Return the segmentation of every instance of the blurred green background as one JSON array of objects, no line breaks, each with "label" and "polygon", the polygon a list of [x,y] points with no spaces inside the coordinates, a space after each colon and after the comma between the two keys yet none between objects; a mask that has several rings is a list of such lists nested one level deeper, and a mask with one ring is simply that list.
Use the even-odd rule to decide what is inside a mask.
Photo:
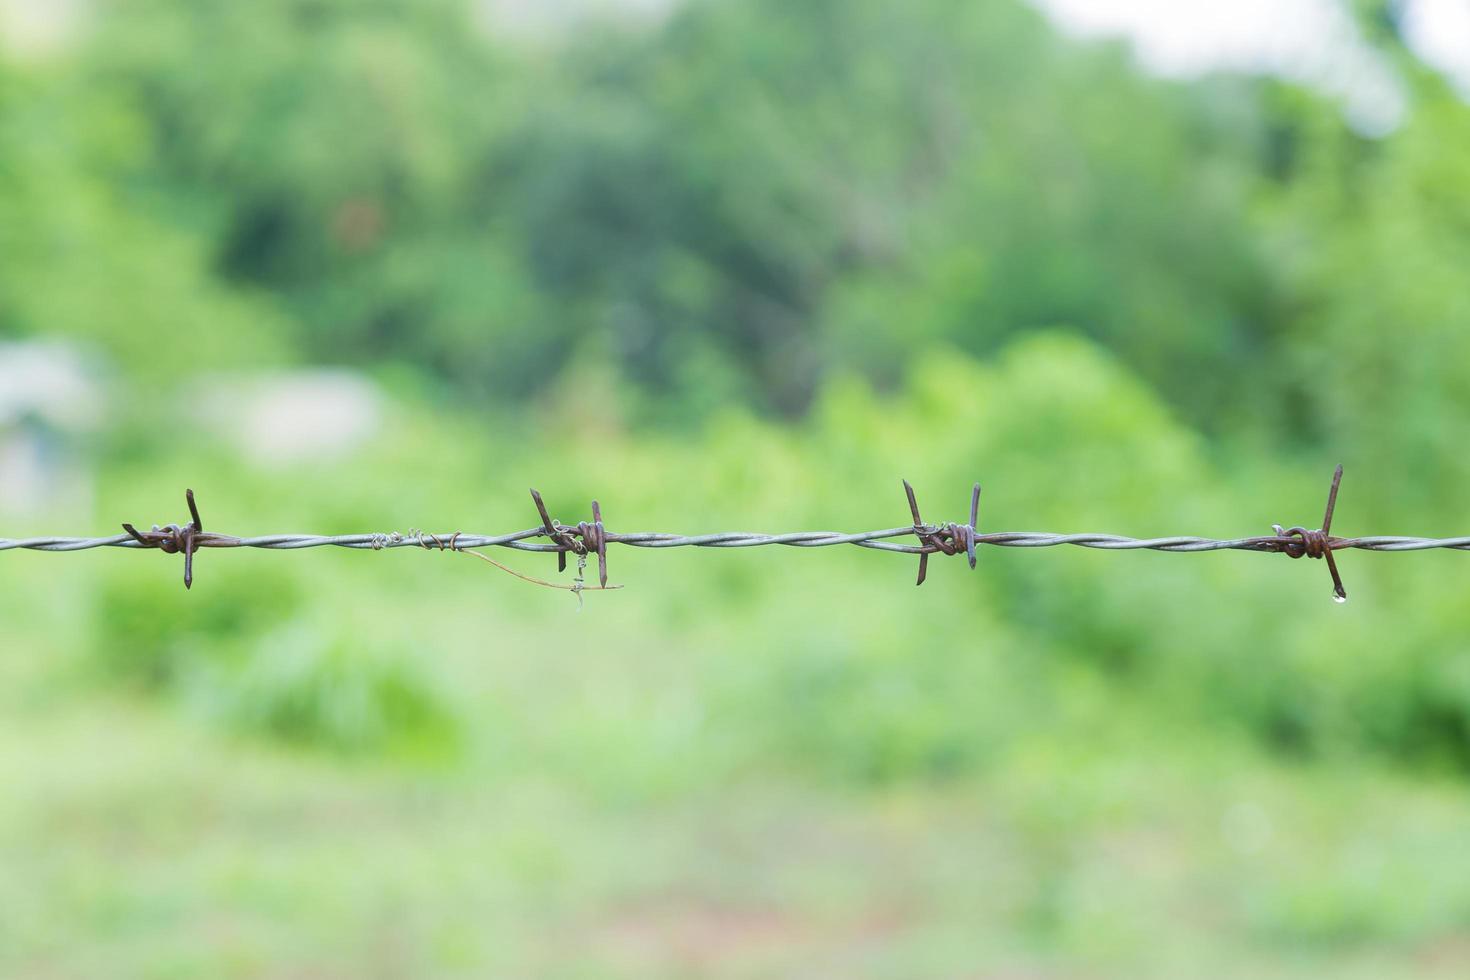
[{"label": "blurred green background", "polygon": [[[1318,519],[1333,464],[1348,469],[1334,526],[1344,534],[1470,532],[1470,105],[1407,41],[1401,6],[1363,2],[1334,8],[1397,93],[1394,112],[1367,124],[1329,87],[1267,71],[1158,75],[1120,41],[1081,39],[1019,0],[692,0],[657,9],[608,7],[546,27],[461,0],[100,0],[62,4],[7,0],[0,49],[0,535],[97,534],[183,519],[183,487],[197,490],[207,529],[231,533],[521,529],[535,523],[527,485],[573,524],[596,495],[613,530],[864,529],[905,523],[904,476],[933,520],[963,519],[970,482],[983,482],[982,528],[1237,536]],[[978,572],[941,557],[915,590],[913,560],[853,549],[612,552],[612,579],[628,588],[577,603],[451,553],[203,552],[187,595],[177,559],[119,551],[0,554],[0,974],[11,976],[757,977],[1464,976],[1470,969],[1470,559],[1454,552],[1343,555],[1350,603],[1333,605],[1322,565],[1243,553],[1199,555],[982,548]],[[528,574],[554,576],[550,556],[494,553]]]}]

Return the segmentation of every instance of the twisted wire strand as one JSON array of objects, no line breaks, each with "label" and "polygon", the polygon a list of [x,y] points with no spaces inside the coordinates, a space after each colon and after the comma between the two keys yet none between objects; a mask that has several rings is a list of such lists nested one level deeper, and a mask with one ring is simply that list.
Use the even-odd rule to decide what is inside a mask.
[{"label": "twisted wire strand", "polygon": [[[924,521],[912,484],[902,481],[913,523],[905,526],[853,533],[819,530],[771,534],[739,531],[692,535],[652,532],[613,533],[606,530],[599,501],[591,501],[592,520],[566,526],[553,518],[538,490],[529,490],[542,524],[503,535],[438,534],[417,530],[335,535],[283,534],[237,537],[205,530],[192,488],[184,492],[191,518],[187,525],[171,524],[146,531],[124,522],[125,534],[91,538],[59,537],[0,539],[0,552],[19,549],[67,553],[105,547],[156,549],[167,554],[183,554],[185,588],[192,586],[194,554],[205,548],[252,548],[280,550],[333,547],[378,551],[404,547],[468,553],[532,584],[572,591],[581,603],[583,592],[622,588],[608,582],[607,545],[616,544],[649,549],[686,547],[733,548],[772,546],[811,548],[844,545],[918,556],[916,586],[925,583],[929,555],[965,556],[971,569],[976,567],[976,546],[986,544],[1000,547],[1041,548],[1067,545],[1108,551],[1147,550],[1187,553],[1240,550],[1325,560],[1337,603],[1348,599],[1333,552],[1348,549],[1380,551],[1470,550],[1470,536],[1447,538],[1380,536],[1349,538],[1333,536],[1329,532],[1344,468],[1336,467],[1320,529],[1272,524],[1273,535],[1223,539],[1188,536],[1141,538],[1101,533],[1057,533],[1034,531],[978,532],[981,484],[971,486],[968,523],[932,524]],[[558,571],[565,571],[569,554],[575,556],[577,568],[572,586],[557,585],[513,570],[478,551],[495,547],[557,555]],[[586,585],[583,573],[590,557],[596,555],[598,586]],[[912,542],[892,541],[911,536]]]},{"label": "twisted wire strand", "polygon": [[[606,533],[606,542],[650,549],[686,547],[741,548],[776,545],[805,548],[845,545],[905,554],[920,554],[927,550],[925,546],[897,543],[886,539],[915,535],[911,526],[861,532],[805,531],[774,534],[751,532],[720,532],[693,536],[658,532]],[[975,543],[1018,548],[1040,548],[1066,545],[1103,550],[1147,550],[1188,553],[1228,550],[1278,552],[1291,538],[1273,535],[1226,539],[1185,536],[1139,538],[1103,533],[1057,533],[1034,531],[975,533]],[[275,534],[246,537],[201,533],[196,541],[199,548],[253,548],[271,550],[294,550],[323,547],[377,550],[424,547],[418,537],[389,533],[364,533],[337,535]],[[1332,538],[1332,549],[1400,552],[1442,549],[1470,551],[1470,536],[1439,538],[1404,536],[1368,536],[1346,539]],[[65,553],[108,547],[139,549],[146,547],[126,533],[103,537],[37,537],[18,539],[0,538],[0,551],[27,550]],[[547,533],[539,527],[500,535],[458,534],[453,549],[461,551],[498,547],[527,552],[554,553],[565,550],[556,544],[530,541]],[[437,536],[448,542],[451,533]]]}]

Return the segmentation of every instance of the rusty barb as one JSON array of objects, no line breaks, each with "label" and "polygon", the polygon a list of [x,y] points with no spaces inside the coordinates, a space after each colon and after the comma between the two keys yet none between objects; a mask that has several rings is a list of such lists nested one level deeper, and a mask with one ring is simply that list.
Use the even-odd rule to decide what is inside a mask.
[{"label": "rusty barb", "polygon": [[979,483],[974,484],[971,496],[968,524],[929,525],[923,522],[913,488],[907,480],[902,480],[913,519],[913,532],[918,538],[924,548],[919,553],[919,564],[916,585],[922,585],[926,579],[929,554],[938,553],[952,556],[965,551],[972,571],[976,566],[976,529],[981,488]]},{"label": "rusty barb", "polygon": [[1338,465],[1335,470],[1329,490],[1322,527],[1315,530],[1309,530],[1301,526],[1294,526],[1284,530],[1280,524],[1271,525],[1277,537],[1275,549],[1294,559],[1305,557],[1316,559],[1325,559],[1333,582],[1333,599],[1340,603],[1346,601],[1347,596],[1333,556],[1333,550],[1353,546],[1349,539],[1335,538],[1330,535],[1331,524],[1343,471],[1342,465]]},{"label": "rusty barb", "polygon": [[575,526],[565,526],[551,518],[538,490],[530,489],[531,494],[542,521],[543,532],[557,546],[558,572],[564,572],[566,567],[566,553],[571,552],[579,557],[579,570],[590,551],[597,554],[599,567],[599,582],[602,588],[607,589],[606,533],[602,520],[600,505],[596,499],[591,502],[592,522],[581,521]]},{"label": "rusty barb", "polygon": [[[607,549],[610,544],[649,549],[684,547],[737,548],[768,546],[810,548],[842,545],[919,556],[917,585],[926,581],[929,555],[964,555],[974,569],[978,545],[1035,549],[1065,545],[1105,550],[1150,550],[1187,553],[1228,550],[1280,553],[1292,558],[1325,559],[1333,582],[1333,598],[1340,603],[1347,598],[1333,554],[1344,549],[1397,552],[1442,549],[1470,551],[1470,537],[1440,538],[1389,536],[1346,538],[1333,536],[1330,529],[1343,471],[1341,465],[1334,472],[1321,529],[1273,526],[1274,535],[1227,539],[1181,536],[1142,539],[1111,534],[1022,531],[980,532],[977,527],[981,485],[972,486],[968,523],[929,524],[923,520],[912,485],[904,481],[912,524],[863,532],[801,531],[779,533],[725,532],[691,535],[657,532],[608,532],[599,502],[591,502],[592,519],[568,526],[553,519],[539,492],[531,490],[540,525],[501,535],[433,534],[419,531],[330,535],[273,534],[244,538],[205,532],[192,489],[185,494],[192,521],[139,531],[132,524],[123,524],[125,534],[93,538],[60,537],[0,538],[0,552],[21,549],[54,552],[72,552],[104,547],[141,548],[183,555],[185,588],[192,587],[194,554],[202,548],[254,548],[292,550],[328,546],[377,551],[408,547],[468,554],[533,584],[574,592],[580,604],[583,592],[621,588],[607,583]],[[576,557],[577,573],[571,584],[548,583],[505,566],[481,552],[493,548],[557,554],[559,571],[565,571],[568,553]],[[584,584],[582,575],[590,555],[597,555],[599,585]]]},{"label": "rusty barb", "polygon": [[186,589],[191,589],[192,583],[193,556],[200,545],[199,537],[203,532],[202,523],[192,489],[186,489],[186,500],[192,519],[191,523],[182,527],[174,523],[161,527],[155,524],[149,532],[139,532],[132,524],[122,523],[124,530],[144,548],[156,548],[168,554],[184,553],[184,568],[183,579]]}]

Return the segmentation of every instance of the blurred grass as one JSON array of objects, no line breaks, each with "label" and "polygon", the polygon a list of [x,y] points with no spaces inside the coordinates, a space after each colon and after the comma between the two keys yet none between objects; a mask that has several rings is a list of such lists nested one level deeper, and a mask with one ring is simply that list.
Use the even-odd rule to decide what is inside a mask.
[{"label": "blurred grass", "polygon": [[228,739],[135,707],[91,704],[86,711],[31,722],[0,758],[12,802],[4,809],[4,968],[13,974],[222,974],[503,973],[557,976],[733,976],[814,971],[874,976],[944,975],[954,967],[1084,975],[1211,973],[1457,976],[1465,964],[1454,930],[1470,899],[1456,840],[1465,807],[1456,787],[1325,765],[1307,774],[1187,728],[1122,731],[1100,714],[1019,736],[979,778],[941,787],[908,785],[855,793],[818,779],[687,779],[671,799],[605,784],[598,762],[628,752],[661,755],[664,739],[652,726],[625,725],[622,746],[572,759],[532,747],[513,773],[489,762],[438,775],[396,767],[347,768]]}]

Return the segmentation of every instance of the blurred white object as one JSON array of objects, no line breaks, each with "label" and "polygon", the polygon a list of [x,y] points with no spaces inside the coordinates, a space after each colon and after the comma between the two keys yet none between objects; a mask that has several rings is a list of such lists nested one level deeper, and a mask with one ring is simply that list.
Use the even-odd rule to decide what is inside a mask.
[{"label": "blurred white object", "polygon": [[[1227,4],[1204,0],[1032,0],[1062,27],[1083,35],[1126,35],[1145,66],[1164,75],[1192,76],[1220,69],[1275,74],[1310,85],[1343,99],[1348,120],[1365,133],[1383,134],[1398,126],[1408,105],[1402,83],[1382,58],[1365,41],[1348,12],[1335,0],[1241,0]],[[1432,7],[1446,0],[1418,0],[1417,7]]]},{"label": "blurred white object", "polygon": [[90,0],[0,0],[0,48],[12,56],[24,59],[30,57],[44,57],[62,50],[76,36]]},{"label": "blurred white object", "polygon": [[80,353],[65,344],[47,342],[0,343],[0,517],[27,517],[61,509],[80,513],[90,509],[93,481],[75,448],[78,437],[95,428],[104,413],[104,398],[99,383]]},{"label": "blurred white object", "polygon": [[0,426],[12,426],[30,415],[63,429],[82,429],[94,426],[102,414],[102,398],[92,373],[79,353],[67,345],[50,342],[24,342],[20,343],[0,343]]},{"label": "blurred white object", "polygon": [[290,465],[309,460],[337,458],[351,454],[377,435],[382,425],[383,397],[371,380],[345,370],[303,370],[250,377],[212,380],[197,394],[204,422],[227,439],[252,462],[263,465]]},{"label": "blurred white object", "polygon": [[1470,100],[1470,0],[1417,0],[1407,7],[1405,22],[1405,32],[1410,43],[1418,54],[1447,74],[1454,80],[1462,96]]}]

